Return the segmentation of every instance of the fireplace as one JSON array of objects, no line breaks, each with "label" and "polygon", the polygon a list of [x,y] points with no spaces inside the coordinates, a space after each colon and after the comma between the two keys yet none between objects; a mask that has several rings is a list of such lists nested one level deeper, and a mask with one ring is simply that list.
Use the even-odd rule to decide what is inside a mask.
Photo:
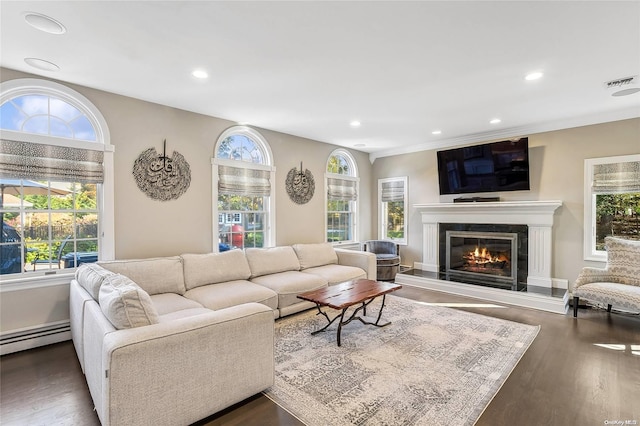
[{"label": "fireplace", "polygon": [[[396,275],[396,282],[440,291],[565,314],[568,308],[568,280],[552,277],[553,224],[555,211],[562,206],[562,201],[507,201],[501,202],[447,203],[414,204],[414,208],[420,212],[422,223],[422,262],[414,262],[414,269]],[[459,276],[454,280],[446,278],[446,231],[467,232],[475,234],[494,234],[491,238],[502,240],[502,234],[517,234],[517,238],[508,240],[516,247],[516,254],[511,253],[511,270],[508,277],[516,276],[515,291],[511,291],[511,281],[499,275],[494,284],[469,285],[464,281],[487,281],[496,274],[473,275],[453,272]],[[502,245],[504,241],[494,241]]]},{"label": "fireplace", "polygon": [[442,279],[472,284],[482,285],[518,291],[526,288],[527,270],[527,249],[528,227],[523,225],[446,223],[439,223],[439,237],[440,251],[439,272]]},{"label": "fireplace", "polygon": [[446,251],[445,273],[451,276],[459,275],[482,280],[487,278],[492,281],[503,283],[513,287],[517,282],[517,263],[512,262],[512,259],[517,259],[517,233],[495,233],[487,234],[471,232],[446,231]]}]

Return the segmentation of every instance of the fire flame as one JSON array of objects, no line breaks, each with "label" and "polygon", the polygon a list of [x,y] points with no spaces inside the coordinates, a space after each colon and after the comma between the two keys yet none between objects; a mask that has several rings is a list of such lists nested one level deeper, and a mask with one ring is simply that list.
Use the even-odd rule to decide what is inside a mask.
[{"label": "fire flame", "polygon": [[486,247],[482,248],[476,247],[474,251],[467,253],[469,254],[463,257],[477,264],[482,264],[501,261],[501,258],[492,256],[488,249]]}]

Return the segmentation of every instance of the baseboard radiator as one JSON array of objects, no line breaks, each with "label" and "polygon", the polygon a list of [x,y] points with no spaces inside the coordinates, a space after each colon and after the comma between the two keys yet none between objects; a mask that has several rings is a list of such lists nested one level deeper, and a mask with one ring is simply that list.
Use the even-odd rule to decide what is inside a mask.
[{"label": "baseboard radiator", "polygon": [[69,340],[71,339],[70,322],[67,320],[22,329],[5,332],[0,335],[0,355],[4,355],[20,351]]}]

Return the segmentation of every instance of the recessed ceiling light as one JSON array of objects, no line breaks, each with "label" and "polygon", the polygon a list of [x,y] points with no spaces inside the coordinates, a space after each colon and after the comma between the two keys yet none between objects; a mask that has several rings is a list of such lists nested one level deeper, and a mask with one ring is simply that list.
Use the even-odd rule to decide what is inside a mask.
[{"label": "recessed ceiling light", "polygon": [[617,97],[621,96],[625,96],[630,95],[635,93],[640,92],[640,88],[626,88],[628,89],[623,89],[616,92],[612,93],[612,96]]},{"label": "recessed ceiling light", "polygon": [[351,128],[352,127],[357,127],[361,126],[361,122],[356,120],[352,121],[350,123]]},{"label": "recessed ceiling light", "polygon": [[490,124],[497,124],[501,122],[501,119],[497,118],[493,118],[495,119],[490,120]]},{"label": "recessed ceiling light", "polygon": [[359,148],[364,147],[367,145],[363,143],[358,143],[354,145],[354,147],[358,147]]},{"label": "recessed ceiling light", "polygon": [[57,71],[61,68],[55,64],[51,62],[42,59],[34,58],[25,58],[24,61],[29,65],[35,68],[46,71]]},{"label": "recessed ceiling light", "polygon": [[192,72],[192,76],[199,79],[204,79],[208,78],[208,74],[205,70],[199,69],[197,69]]},{"label": "recessed ceiling light", "polygon": [[543,77],[544,74],[542,72],[536,71],[537,72],[532,72],[528,74],[525,76],[525,80],[530,81],[537,80]]},{"label": "recessed ceiling light", "polygon": [[24,14],[24,18],[27,23],[33,27],[41,31],[49,33],[58,35],[66,33],[66,29],[65,26],[56,20],[48,16],[41,14],[33,12],[27,12]]},{"label": "recessed ceiling light", "polygon": [[431,132],[433,135],[439,135],[443,132],[440,130],[435,130]]}]

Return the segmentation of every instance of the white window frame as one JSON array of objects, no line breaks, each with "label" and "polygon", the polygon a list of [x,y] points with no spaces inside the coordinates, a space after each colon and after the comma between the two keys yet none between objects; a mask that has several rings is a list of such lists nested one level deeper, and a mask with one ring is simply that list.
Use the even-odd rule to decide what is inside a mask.
[{"label": "white window frame", "polygon": [[592,189],[592,185],[594,178],[594,169],[596,165],[605,164],[631,162],[635,162],[640,161],[640,154],[609,157],[585,159],[584,168],[584,229],[583,250],[584,260],[602,262],[606,262],[607,258],[606,250],[596,250],[596,195]]},{"label": "white window frame", "polygon": [[[408,229],[408,179],[407,175],[402,177],[395,177],[378,179],[378,215],[379,221],[378,238],[382,240],[389,240],[401,245],[407,245]],[[382,187],[384,183],[392,182],[396,182],[402,180],[404,193],[403,196],[404,212],[403,216],[404,232],[403,231],[404,238],[388,238],[386,234],[387,226],[387,219],[386,202],[382,202]]]},{"label": "white window frame", "polygon": [[[269,144],[265,138],[257,131],[248,126],[238,125],[226,129],[218,138],[214,148],[213,157],[211,161],[212,167],[212,206],[213,218],[219,217],[218,206],[218,182],[219,178],[218,169],[219,165],[265,170],[270,172],[271,189],[266,206],[266,224],[267,228],[264,232],[264,247],[270,247],[275,245],[276,237],[276,223],[275,219],[276,199],[276,182],[275,177],[276,169],[273,165],[273,155]],[[263,154],[264,164],[253,163],[245,161],[225,159],[216,157],[220,145],[228,136],[239,135],[245,136],[252,140],[260,146]],[[218,252],[219,229],[218,224],[214,222],[212,232],[212,240],[213,252]],[[229,218],[224,216],[223,218],[226,222]]]},{"label": "white window frame", "polygon": [[[84,96],[71,88],[55,82],[32,78],[10,80],[0,83],[0,105],[13,98],[24,95],[45,95],[60,99],[70,104],[86,115],[96,132],[96,141],[88,141],[0,129],[0,138],[10,140],[51,145],[55,145],[92,150],[103,151],[104,182],[99,185],[97,194],[99,218],[98,245],[98,260],[113,260],[115,255],[114,174],[114,147],[110,142],[110,134],[108,126],[103,116],[94,104]],[[45,277],[44,272],[35,272],[23,274],[15,278],[2,277],[2,284],[9,286],[17,284],[22,288],[30,287],[24,282],[40,282],[44,285],[48,284],[57,285],[56,279],[52,279],[52,272],[57,270],[48,270]],[[59,276],[72,275],[76,269],[70,268],[55,274]]]},{"label": "white window frame", "polygon": [[[349,240],[334,242],[331,243],[336,246],[341,245],[355,243],[359,241],[359,224],[358,215],[360,198],[359,175],[356,161],[350,152],[344,149],[336,149],[329,154],[325,168],[324,183],[325,181],[324,202],[325,213],[324,216],[324,238],[327,239],[328,227],[327,221],[328,215],[328,179],[333,178],[353,181],[356,182],[356,192],[358,195],[357,199],[353,202],[353,210],[351,215],[352,219],[352,233],[351,231],[352,238]],[[353,172],[349,175],[344,174],[328,173],[328,169],[330,158],[334,156],[340,156],[344,158]]]}]

